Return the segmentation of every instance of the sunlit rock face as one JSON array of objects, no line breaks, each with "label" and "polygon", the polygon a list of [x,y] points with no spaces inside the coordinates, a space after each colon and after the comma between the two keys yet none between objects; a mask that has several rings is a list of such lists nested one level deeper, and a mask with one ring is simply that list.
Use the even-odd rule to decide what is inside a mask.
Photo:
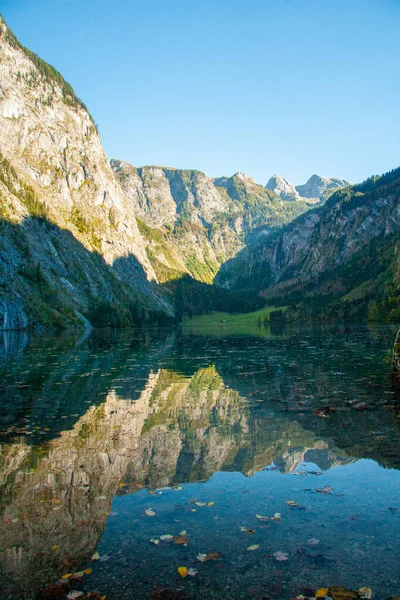
[{"label": "sunlit rock face", "polygon": [[[0,217],[10,224],[9,231],[4,232],[2,252],[0,259],[0,276],[12,280],[19,263],[40,263],[49,283],[58,287],[67,307],[76,297],[80,310],[88,308],[90,288],[92,294],[101,293],[111,299],[115,296],[117,284],[111,281],[123,279],[127,294],[139,293],[148,306],[154,305],[170,312],[165,301],[155,295],[148,282],[157,278],[147,256],[144,242],[137,226],[134,211],[115,178],[104,151],[95,125],[85,106],[76,99],[72,89],[66,93],[66,85],[59,74],[39,59],[35,59],[20,45],[3,21],[0,21],[0,144],[2,159],[0,166]],[[29,309],[29,291],[32,295],[33,281],[16,281],[6,296],[0,300],[0,329],[22,328],[35,318]],[[45,216],[52,226],[43,221],[40,228],[30,223],[32,216]],[[18,248],[14,241],[12,231],[22,240]],[[80,266],[79,271],[71,269],[74,262]]]},{"label": "sunlit rock face", "polygon": [[316,175],[312,175],[305,185],[294,186],[286,179],[278,175],[273,175],[266,185],[266,188],[275,192],[278,196],[284,200],[292,201],[307,200],[316,203],[327,199],[336,191],[341,188],[349,186],[350,182],[342,179],[334,178],[327,178]]},{"label": "sunlit rock face", "polygon": [[226,282],[232,287],[239,283],[253,289],[267,299],[273,298],[290,299],[290,294],[295,294],[297,299],[319,296],[357,300],[377,295],[370,270],[362,271],[368,260],[380,263],[379,273],[387,272],[386,279],[380,275],[383,281],[387,279],[399,281],[399,270],[395,240],[400,222],[399,211],[399,169],[375,180],[372,179],[359,186],[338,191],[322,207],[301,216],[275,234],[259,239],[257,244],[249,246],[229,263],[225,264],[218,276],[221,283]]},{"label": "sunlit rock face", "polygon": [[288,222],[311,207],[308,200],[300,201],[295,205],[254,181],[243,173],[237,173],[231,177],[212,178],[197,170],[187,170],[164,167],[149,166],[137,168],[122,160],[112,159],[111,166],[117,179],[141,222],[140,228],[146,241],[148,252],[159,279],[163,281],[176,277],[178,273],[187,273],[196,279],[210,283],[222,264],[234,256],[243,247],[246,236],[261,227],[267,232]]},{"label": "sunlit rock face", "polygon": [[300,195],[297,191],[295,187],[282,177],[278,175],[273,175],[270,179],[266,185],[266,188],[274,192],[284,200],[295,201],[300,199]]}]

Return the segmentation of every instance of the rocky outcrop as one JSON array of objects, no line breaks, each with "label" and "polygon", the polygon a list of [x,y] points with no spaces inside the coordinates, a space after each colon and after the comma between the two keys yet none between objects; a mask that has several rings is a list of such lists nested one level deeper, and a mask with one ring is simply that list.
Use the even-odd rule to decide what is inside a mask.
[{"label": "rocky outcrop", "polygon": [[326,198],[339,189],[350,185],[350,182],[342,179],[334,178],[326,178],[313,174],[305,185],[296,186],[297,193],[302,197],[312,199],[317,199]]},{"label": "rocky outcrop", "polygon": [[23,329],[27,327],[28,323],[28,319],[25,313],[20,299],[8,299],[0,302],[0,330],[6,330]]},{"label": "rocky outcrop", "polygon": [[311,202],[316,203],[322,200],[327,200],[333,193],[339,189],[351,185],[348,181],[336,178],[325,178],[318,175],[312,175],[305,185],[293,186],[289,181],[278,175],[273,175],[266,185],[266,188],[272,191],[284,200],[293,201],[305,200]]},{"label": "rocky outcrop", "polygon": [[284,200],[295,201],[300,200],[300,195],[294,186],[281,176],[277,175],[273,175],[269,180],[265,188],[271,190]]},{"label": "rocky outcrop", "polygon": [[338,192],[329,199],[325,205],[301,216],[277,233],[261,240],[258,245],[249,247],[222,269],[218,281],[230,287],[240,280],[240,285],[247,285],[261,292],[266,298],[303,300],[308,296],[325,295],[331,297],[355,299],[382,294],[382,285],[389,281],[398,282],[397,252],[395,240],[400,226],[399,198],[400,184],[400,169],[377,178],[372,178],[364,183]]},{"label": "rocky outcrop", "polygon": [[237,173],[231,177],[211,178],[196,170],[183,170],[153,166],[137,168],[121,160],[111,159],[111,166],[124,192],[140,220],[139,226],[147,244],[147,250],[159,280],[164,282],[186,273],[199,280],[211,283],[222,264],[233,256],[243,247],[246,236],[258,227],[268,231],[287,223],[310,208],[309,202],[301,201],[295,204],[281,199],[273,192],[257,184],[243,173]]},{"label": "rocky outcrop", "polygon": [[[1,277],[6,277],[6,283],[15,278],[14,266],[32,263],[41,266],[46,280],[65,292],[61,308],[74,314],[73,305],[84,313],[93,299],[105,293],[107,298],[121,300],[121,292],[107,280],[122,281],[126,298],[140,297],[144,306],[173,313],[166,301],[155,294],[150,284],[156,277],[146,253],[144,241],[138,229],[134,211],[115,178],[103,149],[96,127],[86,108],[56,70],[23,47],[0,17],[0,146],[2,155],[0,169],[0,215],[3,225],[0,261]],[[29,310],[29,292],[38,292],[38,286],[20,284],[18,280],[2,294],[3,316],[2,327],[19,327],[40,322],[40,318]],[[42,226],[39,243],[34,245],[34,228],[29,223],[34,217],[47,222],[49,227]],[[67,265],[68,260],[77,263],[85,252],[87,256],[79,272]],[[56,227],[60,244],[57,249],[48,232]],[[14,236],[25,241],[17,247],[8,230],[20,231]],[[71,323],[73,319],[57,311],[61,320]],[[64,245],[69,247],[66,253],[59,247]],[[99,275],[105,285],[99,286]],[[48,303],[41,292],[41,299]]]}]

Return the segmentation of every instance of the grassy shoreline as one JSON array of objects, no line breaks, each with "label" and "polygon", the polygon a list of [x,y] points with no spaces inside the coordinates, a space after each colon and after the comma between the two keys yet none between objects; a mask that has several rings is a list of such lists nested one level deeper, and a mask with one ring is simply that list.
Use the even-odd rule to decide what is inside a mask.
[{"label": "grassy shoreline", "polygon": [[269,328],[260,327],[260,323],[263,323],[264,319],[269,316],[272,311],[279,310],[286,311],[287,307],[282,307],[268,306],[250,313],[234,313],[234,314],[215,311],[205,315],[196,315],[192,318],[184,317],[182,324],[183,330],[188,333],[220,334],[221,333],[227,334],[254,333],[263,337],[270,337]]}]

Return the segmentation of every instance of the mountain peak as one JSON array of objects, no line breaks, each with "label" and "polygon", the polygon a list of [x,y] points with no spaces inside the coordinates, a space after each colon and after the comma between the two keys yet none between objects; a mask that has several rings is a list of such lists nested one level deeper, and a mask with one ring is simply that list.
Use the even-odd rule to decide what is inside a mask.
[{"label": "mountain peak", "polygon": [[302,185],[296,186],[296,190],[300,196],[309,199],[319,199],[327,193],[336,191],[338,188],[346,187],[351,184],[344,179],[332,178],[327,178],[314,174],[309,179],[306,184]]},{"label": "mountain peak", "polygon": [[299,199],[299,195],[294,186],[287,180],[279,175],[274,174],[269,180],[265,187],[265,188],[274,192],[279,196],[282,200],[295,201]]}]

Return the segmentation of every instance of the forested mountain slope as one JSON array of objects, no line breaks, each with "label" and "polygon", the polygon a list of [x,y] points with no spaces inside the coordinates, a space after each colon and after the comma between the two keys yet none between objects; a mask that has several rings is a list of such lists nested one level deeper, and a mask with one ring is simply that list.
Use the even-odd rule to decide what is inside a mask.
[{"label": "forested mountain slope", "polygon": [[279,232],[262,238],[257,245],[245,249],[234,259],[225,264],[218,276],[218,284],[231,288],[245,288],[259,294],[267,300],[287,304],[301,304],[302,313],[320,313],[343,317],[367,317],[373,319],[398,318],[400,305],[399,285],[398,244],[400,225],[400,168],[379,177],[373,177],[361,184],[338,191],[321,207],[301,216]]}]

